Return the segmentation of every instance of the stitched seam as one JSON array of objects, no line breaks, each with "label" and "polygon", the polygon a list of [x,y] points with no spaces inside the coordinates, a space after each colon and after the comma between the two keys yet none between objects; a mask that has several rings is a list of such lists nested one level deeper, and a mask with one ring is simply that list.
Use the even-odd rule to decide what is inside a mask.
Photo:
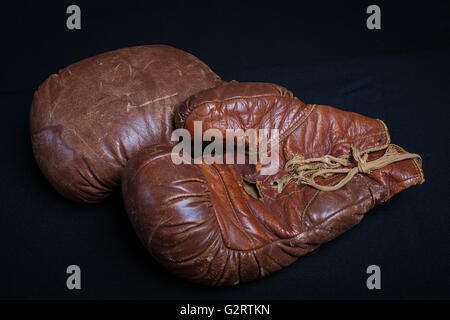
[{"label": "stitched seam", "polygon": [[262,191],[261,187],[261,183],[258,181],[255,182],[255,183],[258,190],[261,195],[261,198],[257,200],[259,200],[263,201],[264,197],[264,193]]},{"label": "stitched seam", "polygon": [[315,110],[316,104],[312,104],[314,105],[307,105],[310,106],[309,109],[310,110],[307,110],[303,116],[290,128],[282,135],[279,142],[281,143],[281,142],[291,134],[304,123],[314,110]]},{"label": "stitched seam", "polygon": [[396,186],[407,181],[412,180],[419,178],[421,178],[421,175],[415,175],[415,176],[402,180],[392,185],[391,184],[391,188]]},{"label": "stitched seam", "polygon": [[374,196],[369,184],[361,175],[361,174],[358,173],[358,174],[354,176],[360,178],[358,179],[363,181],[362,182],[366,187],[368,190],[371,197],[373,206],[375,206],[376,203],[375,200]]},{"label": "stitched seam", "polygon": [[[246,236],[250,242],[253,247],[255,245],[254,244],[252,240],[244,228],[241,221],[238,216],[230,199],[229,193],[227,188],[220,173],[216,167],[215,168],[215,164],[210,166],[216,171],[216,173],[220,179],[221,183],[224,188],[226,195],[227,200],[238,222],[241,227],[243,232]],[[214,212],[216,216],[217,222],[222,235],[222,239],[223,239],[222,229],[220,228],[220,224],[218,220],[215,208],[214,207]],[[224,241],[223,240],[224,246],[228,248],[228,246],[226,246]],[[231,250],[235,250],[230,248],[229,248]]]},{"label": "stitched seam", "polygon": [[189,112],[183,115],[181,118],[184,122],[191,114],[195,109],[202,107],[210,103],[220,103],[241,99],[247,99],[249,100],[257,98],[286,98],[295,99],[299,101],[300,101],[298,98],[294,97],[290,97],[278,95],[268,94],[260,94],[262,95],[248,96],[235,96],[230,98],[226,98],[222,100],[212,100],[204,101],[193,106],[188,108]]},{"label": "stitched seam", "polygon": [[[383,131],[384,132],[380,132],[368,135],[350,140],[344,140],[336,142],[332,145],[329,147],[325,147],[318,149],[316,149],[307,153],[302,154],[305,155],[309,155],[316,152],[326,150],[330,150],[334,148],[336,146],[340,144],[348,143],[352,143],[357,141],[372,137],[373,136],[381,135],[387,133]],[[376,148],[378,147],[373,147],[362,151],[365,153],[370,152],[372,148]],[[338,155],[341,156],[343,155]]]},{"label": "stitched seam", "polygon": [[[255,213],[254,211],[249,204],[249,203],[246,198],[244,192],[246,193],[245,190],[240,193],[244,196],[241,198],[243,198],[246,205],[250,212],[251,211],[253,214],[253,216],[258,223],[266,230],[274,236],[276,236],[274,232],[267,227],[264,222],[265,221],[261,221]],[[260,199],[254,199],[257,200],[262,200]]]},{"label": "stitched seam", "polygon": [[[419,183],[423,183],[424,181],[424,173],[422,168],[420,164],[418,159],[417,158],[413,158],[415,159],[412,159],[415,166],[415,168],[417,173],[421,178],[421,182]],[[399,149],[404,152],[408,152],[406,150],[399,146],[394,144],[392,144],[395,148]]]},{"label": "stitched seam", "polygon": [[419,183],[423,183],[425,179],[424,176],[423,170],[420,165],[418,160],[415,158],[413,159],[412,159],[417,170],[421,178],[421,182]]},{"label": "stitched seam", "polygon": [[183,126],[185,127],[186,123],[185,119],[186,120],[195,110],[208,104],[215,103],[220,103],[229,102],[235,100],[243,99],[248,100],[252,100],[258,98],[271,98],[290,99],[294,99],[304,104],[302,101],[295,97],[290,97],[286,96],[276,95],[268,94],[270,95],[266,95],[244,96],[237,96],[220,100],[213,100],[205,101],[188,108],[188,112],[185,114],[181,115],[181,118],[184,123]]},{"label": "stitched seam", "polygon": [[[334,148],[336,146],[340,144],[346,143],[350,143],[364,139],[379,135],[385,134],[386,136],[386,143],[380,146],[376,146],[369,148],[365,150],[360,150],[364,153],[367,153],[381,150],[386,149],[389,145],[391,141],[390,136],[388,129],[386,125],[382,120],[378,119],[375,119],[378,121],[382,124],[385,130],[383,131],[367,135],[357,138],[351,140],[347,140],[339,141],[335,143],[329,147],[325,147],[318,149],[316,149],[307,153],[303,154],[304,155],[309,155],[316,152],[326,150],[330,150]],[[338,155],[338,157],[345,156],[347,155]]]},{"label": "stitched seam", "polygon": [[[368,197],[365,197],[359,201],[355,203],[349,204],[351,205],[346,206],[335,212],[330,216],[328,217],[322,222],[314,228],[312,229],[317,229],[322,225],[327,222],[340,213],[344,210],[350,207],[358,205],[363,202],[367,200]],[[305,232],[303,232],[298,233],[301,234]],[[310,231],[309,229],[308,232]],[[369,195],[370,197],[370,194]]]},{"label": "stitched seam", "polygon": [[306,229],[304,224],[304,220],[308,210],[313,201],[315,200],[320,192],[318,189],[308,202],[303,211],[302,212],[301,223],[302,231],[304,231]]}]

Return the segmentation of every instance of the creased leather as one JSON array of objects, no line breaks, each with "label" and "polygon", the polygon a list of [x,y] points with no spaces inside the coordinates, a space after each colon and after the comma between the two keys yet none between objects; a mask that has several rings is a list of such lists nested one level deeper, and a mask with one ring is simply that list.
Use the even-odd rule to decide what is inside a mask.
[{"label": "creased leather", "polygon": [[69,66],[50,76],[36,91],[31,108],[30,121],[32,143],[35,157],[40,168],[49,181],[61,194],[70,199],[85,202],[97,202],[108,196],[113,188],[120,184],[121,173],[127,161],[138,149],[151,144],[168,142],[174,126],[173,110],[188,97],[203,90],[217,86],[222,83],[219,77],[207,66],[197,58],[183,51],[165,45],[151,45],[126,48],[109,52],[86,59]]},{"label": "creased leather", "polygon": [[[204,129],[213,128],[224,130],[228,128],[278,128],[282,134],[279,171],[270,176],[263,176],[254,165],[244,164],[175,164],[170,160],[172,145],[154,145],[139,152],[129,163],[125,171],[123,186],[124,201],[130,220],[144,245],[154,257],[170,271],[189,280],[209,285],[232,285],[266,276],[288,265],[300,257],[356,225],[370,209],[409,187],[423,182],[423,173],[418,160],[406,160],[390,164],[369,174],[357,174],[343,187],[334,191],[321,191],[306,185],[289,183],[280,194],[272,187],[271,182],[287,174],[283,169],[285,163],[295,155],[303,155],[308,158],[326,155],[343,156],[350,153],[351,145],[369,152],[369,160],[381,157],[389,146],[401,153],[406,151],[392,144],[386,126],[381,121],[327,106],[316,106],[303,103],[282,87],[270,84],[248,83],[230,83],[223,86],[204,91],[191,98],[177,111],[176,123],[191,130],[193,121],[203,121]],[[253,182],[260,195],[256,198],[247,192],[243,185]],[[341,177],[334,175],[320,180],[323,185],[331,184]]]}]

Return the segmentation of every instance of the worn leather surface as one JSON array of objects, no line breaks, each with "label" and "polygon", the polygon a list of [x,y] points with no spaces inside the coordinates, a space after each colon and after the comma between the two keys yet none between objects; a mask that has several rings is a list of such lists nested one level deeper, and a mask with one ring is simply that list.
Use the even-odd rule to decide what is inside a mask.
[{"label": "worn leather surface", "polygon": [[[231,83],[201,93],[187,100],[178,112],[177,121],[178,126],[190,128],[193,121],[202,120],[205,128],[259,128],[267,126],[280,129],[282,139],[280,147],[280,168],[273,176],[262,176],[255,165],[199,164],[186,164],[176,165],[171,162],[171,145],[155,145],[140,151],[129,163],[125,171],[123,185],[124,202],[130,219],[143,244],[155,258],[173,273],[192,281],[210,285],[231,285],[263,277],[288,265],[303,255],[341,234],[359,222],[368,211],[406,188],[424,182],[419,160],[407,160],[394,163],[368,174],[358,174],[339,190],[327,192],[291,182],[280,194],[272,188],[271,182],[287,174],[283,169],[285,162],[297,154],[310,158],[330,154],[336,156],[349,154],[351,145],[370,152],[369,160],[379,158],[389,147],[405,153],[399,146],[391,145],[387,129],[381,121],[330,107],[305,104],[279,85],[258,83]],[[249,184],[258,188],[256,198],[243,187]],[[335,175],[320,181],[325,185],[334,183],[339,177]]]},{"label": "worn leather surface", "polygon": [[30,121],[32,143],[36,161],[44,174],[50,182],[61,194],[70,199],[85,202],[97,202],[108,196],[113,188],[120,183],[121,173],[127,161],[138,149],[151,144],[168,142],[173,128],[173,110],[188,97],[203,90],[217,86],[221,83],[220,78],[207,66],[197,58],[183,51],[165,45],[151,45],[126,48],[98,55],[81,61],[69,66],[50,76],[36,91],[31,108]]}]

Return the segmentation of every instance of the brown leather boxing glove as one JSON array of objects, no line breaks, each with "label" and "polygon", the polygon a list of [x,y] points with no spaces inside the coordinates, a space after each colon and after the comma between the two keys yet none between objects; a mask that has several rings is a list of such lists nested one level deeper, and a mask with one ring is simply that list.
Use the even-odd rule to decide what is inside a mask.
[{"label": "brown leather boxing glove", "polygon": [[263,277],[290,264],[298,258],[346,231],[359,222],[367,211],[404,189],[423,182],[420,157],[391,144],[387,128],[381,121],[330,107],[306,104],[296,98],[286,89],[276,85],[259,83],[232,83],[200,93],[189,99],[179,111],[177,122],[180,127],[193,128],[194,121],[202,121],[205,131],[209,128],[228,129],[268,128],[279,129],[279,167],[273,175],[262,175],[260,166],[252,164],[198,164],[184,163],[177,165],[172,162],[173,145],[156,145],[142,150],[128,163],[123,180],[123,195],[128,215],[138,235],[149,252],[170,271],[192,281],[210,285],[231,285]]},{"label": "brown leather boxing glove", "polygon": [[109,195],[113,187],[119,185],[122,171],[127,161],[138,149],[151,144],[168,142],[173,128],[173,110],[188,97],[203,90],[220,85],[223,81],[207,66],[195,57],[183,51],[165,45],[152,45],[127,48],[101,54],[81,61],[69,66],[50,76],[36,91],[31,108],[30,123],[32,143],[35,157],[40,168],[48,180],[61,194],[70,199],[85,202],[98,202]]}]

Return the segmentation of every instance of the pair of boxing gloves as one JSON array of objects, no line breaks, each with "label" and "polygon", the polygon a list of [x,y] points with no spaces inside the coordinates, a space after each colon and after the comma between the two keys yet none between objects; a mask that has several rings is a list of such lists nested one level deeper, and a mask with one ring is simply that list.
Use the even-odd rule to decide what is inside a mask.
[{"label": "pair of boxing gloves", "polygon": [[[370,209],[409,187],[424,182],[420,155],[410,153],[391,143],[387,128],[382,121],[327,106],[304,103],[283,87],[268,83],[252,83],[224,82],[202,62],[190,54],[168,46],[153,45],[120,49],[78,62],[49,77],[37,90],[31,108],[30,121],[33,150],[37,163],[48,180],[63,196],[76,201],[97,202],[107,197],[115,187],[122,186],[124,203],[130,220],[143,245],[159,262],[176,275],[195,282],[211,285],[232,285],[266,276],[282,268],[357,224]],[[276,148],[271,144],[267,152],[276,163],[240,163],[235,161],[197,162],[185,151],[181,162],[174,163],[174,143],[171,138],[174,129],[183,129],[194,137],[201,136],[210,129],[216,129],[225,138],[229,130],[259,130],[266,142],[276,140]],[[200,134],[195,126],[201,122]]]}]

